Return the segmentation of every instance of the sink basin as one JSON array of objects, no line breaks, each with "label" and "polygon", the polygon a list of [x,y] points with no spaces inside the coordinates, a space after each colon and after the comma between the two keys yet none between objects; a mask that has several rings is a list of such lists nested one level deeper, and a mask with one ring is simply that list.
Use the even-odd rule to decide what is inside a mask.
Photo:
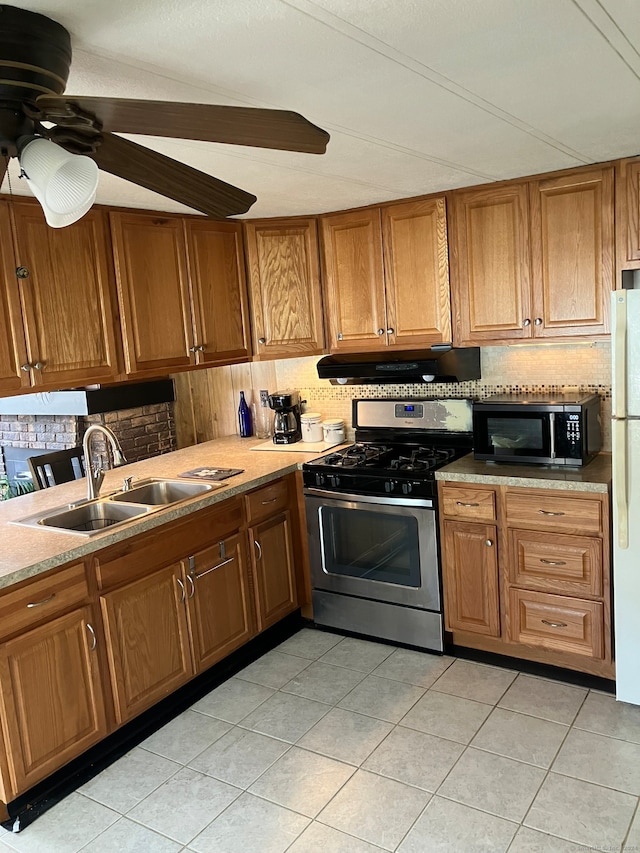
[{"label": "sink basin", "polygon": [[220,487],[216,484],[197,482],[189,482],[182,480],[162,479],[158,478],[141,482],[130,489],[111,496],[110,500],[114,502],[141,504],[153,506],[173,504],[211,491]]},{"label": "sink basin", "polygon": [[134,506],[120,505],[102,501],[88,503],[46,515],[36,520],[38,525],[65,531],[87,535],[98,533],[137,516],[142,515],[150,511],[148,507],[138,505]]}]

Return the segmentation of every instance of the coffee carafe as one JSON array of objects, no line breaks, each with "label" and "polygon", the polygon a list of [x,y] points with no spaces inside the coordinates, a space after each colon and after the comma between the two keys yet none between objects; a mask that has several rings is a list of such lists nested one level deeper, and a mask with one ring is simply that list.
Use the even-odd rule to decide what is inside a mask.
[{"label": "coffee carafe", "polygon": [[269,406],[274,412],[273,443],[278,444],[290,444],[300,441],[302,436],[300,416],[301,412],[301,405],[299,393],[294,391],[276,392],[268,397]]}]

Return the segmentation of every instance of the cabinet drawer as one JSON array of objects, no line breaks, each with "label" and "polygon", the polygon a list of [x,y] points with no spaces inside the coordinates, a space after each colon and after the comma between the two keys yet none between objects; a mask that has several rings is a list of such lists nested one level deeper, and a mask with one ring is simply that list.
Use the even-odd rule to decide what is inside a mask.
[{"label": "cabinet drawer", "polygon": [[507,525],[515,527],[522,526],[534,526],[542,529],[583,532],[597,535],[602,529],[602,503],[599,499],[555,496],[549,492],[542,494],[530,494],[507,491],[506,498]]},{"label": "cabinet drawer", "polygon": [[247,519],[248,523],[255,523],[267,518],[287,508],[289,503],[289,495],[288,482],[286,478],[282,478],[271,483],[246,495],[245,500]]},{"label": "cabinet drawer", "polygon": [[604,658],[603,603],[562,596],[514,589],[510,589],[509,634],[512,641],[556,651],[583,655],[597,659]]},{"label": "cabinet drawer", "polygon": [[518,530],[509,530],[509,579],[511,584],[544,591],[582,595],[602,596],[602,539],[574,536],[566,534]]},{"label": "cabinet drawer", "polygon": [[442,507],[444,515],[481,520],[494,520],[496,512],[495,492],[491,489],[473,488],[463,488],[444,486],[442,490]]},{"label": "cabinet drawer", "polygon": [[49,573],[45,576],[32,581],[18,589],[11,589],[0,596],[0,636],[5,637],[28,628],[45,618],[54,616],[75,605],[83,603],[88,598],[88,590],[85,573],[84,564],[79,562],[54,573]]}]

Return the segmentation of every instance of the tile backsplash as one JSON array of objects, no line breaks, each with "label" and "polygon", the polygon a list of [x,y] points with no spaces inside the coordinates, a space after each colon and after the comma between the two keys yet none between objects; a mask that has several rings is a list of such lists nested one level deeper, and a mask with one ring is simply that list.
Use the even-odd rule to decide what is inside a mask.
[{"label": "tile backsplash", "polygon": [[611,378],[610,342],[554,344],[538,344],[481,348],[481,380],[456,384],[452,383],[336,386],[318,378],[316,367],[318,357],[280,360],[274,363],[278,390],[293,389],[300,390],[308,411],[318,411],[326,418],[343,418],[351,438],[351,402],[353,398],[400,397],[472,397],[482,398],[498,393],[556,393],[565,389],[596,393],[602,398],[601,412],[603,435],[603,449],[610,450]]}]

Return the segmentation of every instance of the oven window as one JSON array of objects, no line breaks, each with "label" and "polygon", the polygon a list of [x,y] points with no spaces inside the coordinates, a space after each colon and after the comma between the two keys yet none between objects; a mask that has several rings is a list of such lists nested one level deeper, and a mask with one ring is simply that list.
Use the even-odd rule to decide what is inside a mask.
[{"label": "oven window", "polygon": [[541,452],[545,451],[544,428],[545,422],[539,417],[487,417],[487,429],[488,443],[496,455],[505,454],[513,455],[524,452],[537,451],[539,455],[546,455]]},{"label": "oven window", "polygon": [[320,517],[324,572],[418,588],[420,584],[420,573],[418,527],[417,519],[413,515],[334,507],[322,507]]}]

